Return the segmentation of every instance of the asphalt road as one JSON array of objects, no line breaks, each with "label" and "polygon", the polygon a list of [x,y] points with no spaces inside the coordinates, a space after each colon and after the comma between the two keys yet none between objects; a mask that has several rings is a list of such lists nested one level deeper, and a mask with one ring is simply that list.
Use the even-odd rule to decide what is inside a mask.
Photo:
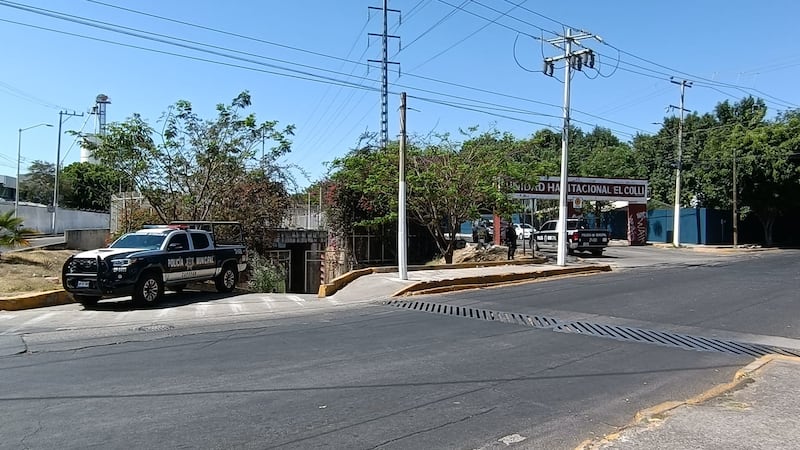
[{"label": "asphalt road", "polygon": [[[380,304],[337,305],[237,321],[234,312],[227,321],[197,322],[192,334],[175,335],[156,327],[138,331],[151,339],[108,334],[100,341],[90,339],[91,327],[75,327],[70,345],[34,347],[32,352],[0,358],[0,403],[5,414],[0,426],[0,448],[168,448],[572,448],[584,439],[607,433],[628,422],[639,409],[669,400],[686,398],[731,378],[736,370],[754,359],[750,356],[696,351],[568,333],[513,324],[413,311]],[[762,252],[734,258],[707,257],[690,263],[677,262],[648,267],[627,267],[613,273],[422,297],[420,301],[556,318],[562,321],[578,320],[748,341],[763,340],[789,347],[797,345],[800,323],[794,304],[800,281],[798,252]],[[610,248],[608,261],[616,257]]]}]

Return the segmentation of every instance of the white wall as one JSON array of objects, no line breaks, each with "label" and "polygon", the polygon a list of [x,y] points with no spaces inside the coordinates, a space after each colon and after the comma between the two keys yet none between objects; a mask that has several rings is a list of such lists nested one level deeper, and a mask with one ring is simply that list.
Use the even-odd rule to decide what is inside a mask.
[{"label": "white wall", "polygon": [[[67,229],[97,229],[109,227],[110,215],[107,213],[103,213],[69,210],[58,208],[57,217],[57,233],[61,234]],[[42,205],[32,205],[20,203],[18,211],[18,215],[24,220],[23,226],[37,231],[43,233],[52,233],[52,213],[48,212],[46,206]],[[0,213],[14,210],[14,202],[0,201]]]}]

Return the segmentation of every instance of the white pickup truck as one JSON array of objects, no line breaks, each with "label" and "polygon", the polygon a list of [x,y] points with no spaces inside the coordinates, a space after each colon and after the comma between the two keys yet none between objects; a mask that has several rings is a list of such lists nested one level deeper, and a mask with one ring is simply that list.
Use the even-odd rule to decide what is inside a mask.
[{"label": "white pickup truck", "polygon": [[[593,229],[588,227],[586,221],[581,219],[567,219],[566,241],[568,253],[572,254],[578,251],[588,251],[595,256],[600,256],[609,243],[609,232],[604,229]],[[556,232],[557,220],[552,220],[544,223],[540,229],[533,234],[532,239],[532,245],[535,250],[550,250],[557,251],[558,245],[558,233]]]}]

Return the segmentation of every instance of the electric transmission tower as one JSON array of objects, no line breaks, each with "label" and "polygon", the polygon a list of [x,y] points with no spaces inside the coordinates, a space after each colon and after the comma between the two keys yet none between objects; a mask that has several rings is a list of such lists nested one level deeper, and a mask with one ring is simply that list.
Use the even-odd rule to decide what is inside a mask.
[{"label": "electric transmission tower", "polygon": [[388,9],[388,0],[383,0],[383,7],[367,7],[370,9],[381,10],[383,18],[383,31],[381,34],[373,33],[368,33],[369,36],[380,36],[382,41],[382,56],[381,60],[377,60],[369,59],[368,62],[372,62],[381,63],[381,145],[384,149],[388,144],[389,139],[388,126],[388,64],[400,64],[388,60],[388,38],[400,39],[398,35],[388,35],[388,13],[391,12],[400,14],[400,10]]}]

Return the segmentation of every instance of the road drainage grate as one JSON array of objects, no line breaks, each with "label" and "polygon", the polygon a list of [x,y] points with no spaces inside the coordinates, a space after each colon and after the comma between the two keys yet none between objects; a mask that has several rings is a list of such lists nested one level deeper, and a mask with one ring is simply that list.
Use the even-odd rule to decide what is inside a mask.
[{"label": "road drainage grate", "polygon": [[725,341],[717,339],[644,329],[584,322],[570,322],[553,326],[553,331],[588,335],[609,338],[624,341],[633,341],[671,347],[676,347],[689,350],[717,352],[758,357],[768,354],[779,354],[789,356],[800,356],[800,352],[766,345],[745,343],[733,341]]},{"label": "road drainage grate", "polygon": [[158,332],[169,331],[175,328],[173,325],[165,324],[153,324],[141,326],[135,329],[135,331],[148,332]]},{"label": "road drainage grate", "polygon": [[538,328],[552,328],[558,325],[558,321],[552,318],[514,313],[503,312],[464,306],[456,306],[450,305],[416,301],[394,300],[388,300],[385,305],[417,311],[445,315],[449,315],[473,319],[491,321],[495,321]]},{"label": "road drainage grate", "polygon": [[579,334],[613,339],[621,341],[644,343],[696,351],[706,351],[758,357],[771,354],[800,357],[800,351],[767,345],[738,342],[661,331],[579,321],[563,322],[554,318],[496,311],[485,309],[434,303],[421,301],[390,300],[382,303],[391,306],[416,311],[474,319],[499,322],[551,330],[558,332]]}]

